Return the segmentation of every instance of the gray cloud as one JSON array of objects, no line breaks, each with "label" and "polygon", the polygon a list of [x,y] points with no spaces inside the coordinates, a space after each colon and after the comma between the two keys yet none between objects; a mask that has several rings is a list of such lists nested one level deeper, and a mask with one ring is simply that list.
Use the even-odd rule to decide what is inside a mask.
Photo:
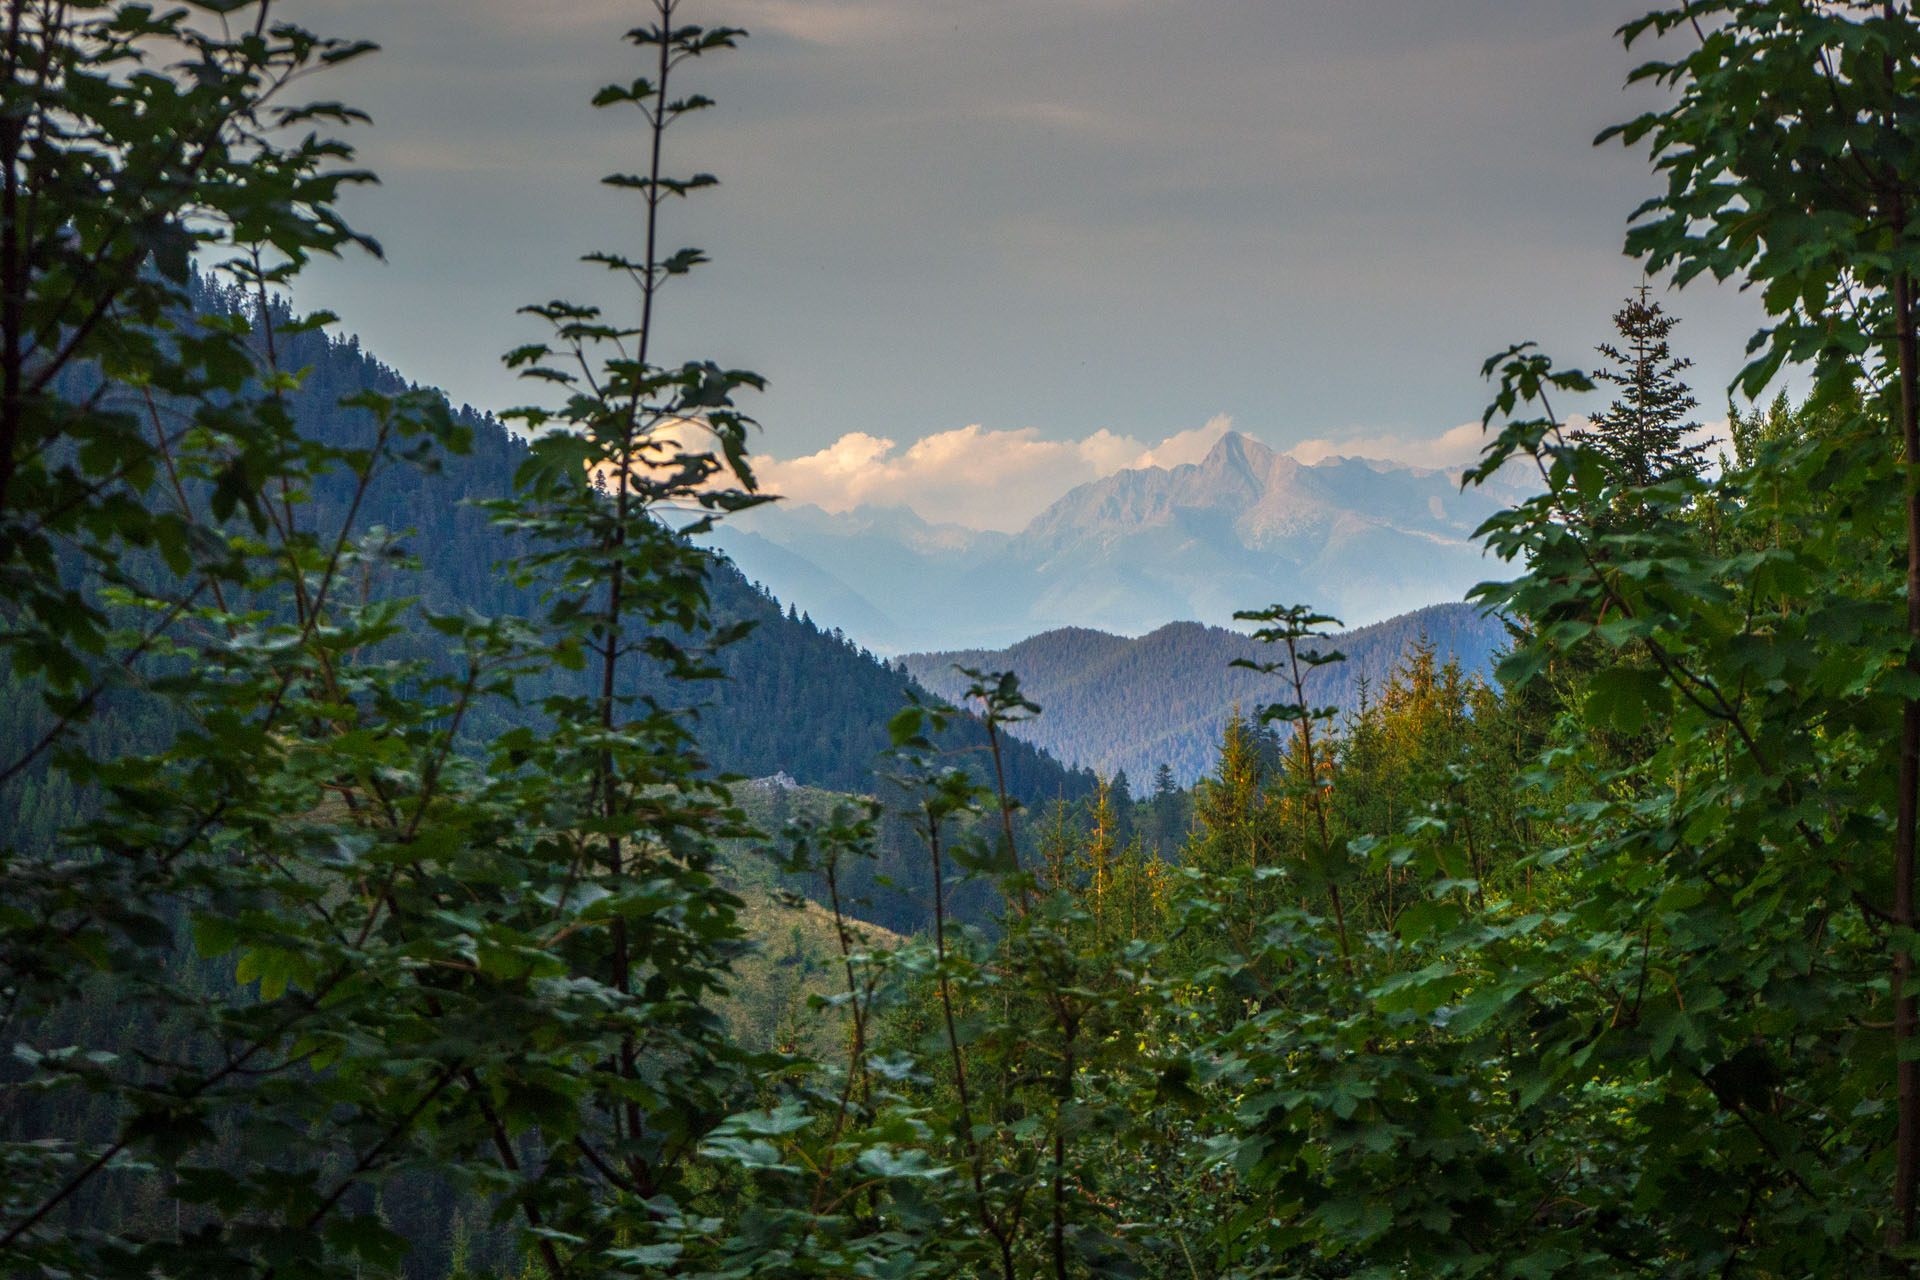
[{"label": "gray cloud", "polygon": [[[674,215],[673,238],[706,247],[716,261],[670,299],[668,354],[709,356],[761,370],[774,384],[758,405],[772,451],[794,457],[855,430],[902,441],[971,424],[1076,440],[1100,430],[1151,440],[1223,412],[1273,444],[1358,433],[1433,435],[1480,412],[1479,361],[1515,338],[1538,337],[1570,362],[1584,362],[1638,272],[1619,252],[1627,213],[1654,187],[1644,158],[1588,145],[1596,131],[1657,101],[1620,88],[1634,61],[1610,34],[1636,7],[1608,0],[916,0],[715,0],[690,12],[754,30],[742,49],[694,71],[720,106],[676,131],[675,160],[720,174],[724,187]],[[616,39],[634,7],[611,0],[284,0],[287,12],[327,31],[379,38],[386,51],[337,78],[329,92],[369,105],[380,122],[358,140],[386,185],[355,201],[358,220],[389,246],[389,262],[327,266],[305,298],[329,306],[404,371],[488,406],[523,398],[495,357],[532,333],[512,312],[522,302],[600,287],[574,260],[584,249],[632,243],[633,208],[595,186],[600,173],[636,164],[631,124],[583,105],[595,84],[637,71]],[[1748,302],[1700,286],[1670,301],[1711,405],[1758,316]]]}]

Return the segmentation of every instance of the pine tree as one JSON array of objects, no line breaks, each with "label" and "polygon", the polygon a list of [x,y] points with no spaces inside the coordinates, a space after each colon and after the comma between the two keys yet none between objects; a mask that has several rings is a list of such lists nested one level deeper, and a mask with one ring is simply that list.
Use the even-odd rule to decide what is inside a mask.
[{"label": "pine tree", "polygon": [[1041,869],[1044,886],[1052,892],[1070,887],[1077,837],[1068,822],[1068,804],[1057,800],[1049,805],[1045,816],[1037,825]]},{"label": "pine tree", "polygon": [[1665,314],[1644,283],[1612,318],[1621,344],[1602,344],[1596,351],[1617,367],[1597,370],[1595,378],[1621,388],[1619,398],[1573,438],[1600,454],[1614,484],[1640,489],[1680,475],[1697,475],[1704,463],[1707,443],[1687,443],[1686,436],[1700,425],[1687,417],[1699,403],[1680,376],[1693,362],[1673,356],[1667,338],[1679,320]]},{"label": "pine tree", "polygon": [[1119,770],[1112,781],[1110,787],[1117,843],[1123,847],[1133,839],[1136,827],[1135,818],[1135,802],[1125,770]]},{"label": "pine tree", "polygon": [[1151,800],[1156,848],[1163,856],[1180,845],[1183,831],[1181,795],[1170,765],[1162,761],[1156,770]]},{"label": "pine tree", "polygon": [[1085,903],[1098,928],[1104,930],[1106,924],[1109,892],[1112,888],[1119,843],[1116,817],[1113,801],[1114,793],[1110,783],[1100,780],[1090,805],[1091,828],[1079,850],[1076,861],[1084,889]]},{"label": "pine tree", "polygon": [[1159,916],[1163,894],[1162,874],[1165,864],[1148,851],[1139,837],[1135,837],[1123,847],[1116,860],[1111,893],[1114,920],[1113,941],[1156,938],[1161,935]]},{"label": "pine tree", "polygon": [[1157,767],[1154,778],[1153,800],[1158,803],[1178,790],[1173,772],[1169,764],[1162,762]]},{"label": "pine tree", "polygon": [[1234,866],[1259,867],[1264,862],[1264,788],[1269,771],[1256,744],[1259,726],[1249,722],[1236,703],[1224,729],[1215,776],[1202,780],[1195,792],[1195,819],[1201,829],[1187,847],[1190,862],[1210,870],[1222,870]]}]

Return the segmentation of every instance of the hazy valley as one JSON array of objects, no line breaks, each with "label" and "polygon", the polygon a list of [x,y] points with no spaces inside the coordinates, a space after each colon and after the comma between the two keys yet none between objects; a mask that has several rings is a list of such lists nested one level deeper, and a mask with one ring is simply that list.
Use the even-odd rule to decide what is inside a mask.
[{"label": "hazy valley", "polygon": [[1199,463],[1125,470],[1075,488],[1014,534],[927,523],[905,508],[860,508],[836,515],[814,507],[765,507],[725,523],[710,539],[746,576],[880,653],[1006,646],[1048,630],[1074,626],[1136,637],[1176,621],[1231,626],[1234,611],[1280,602],[1305,601],[1358,627],[1434,604],[1459,600],[1479,581],[1511,575],[1471,540],[1475,528],[1525,490],[1499,482],[1462,491],[1457,473],[1334,456],[1308,466],[1240,432],[1229,432]]},{"label": "hazy valley", "polygon": [[[897,660],[920,684],[948,698],[962,698],[970,682],[957,668],[1015,671],[1026,693],[1046,709],[1044,715],[1015,724],[1009,731],[1061,761],[1110,779],[1124,771],[1137,791],[1165,764],[1184,788],[1213,771],[1227,718],[1236,705],[1248,717],[1291,696],[1280,677],[1230,665],[1237,660],[1271,662],[1282,656],[1237,630],[1174,622],[1133,640],[1079,627],[1047,632],[1003,649],[907,654]],[[1506,625],[1475,605],[1440,604],[1335,636],[1313,648],[1343,654],[1345,661],[1311,669],[1307,686],[1314,704],[1353,714],[1367,696],[1376,698],[1419,646],[1430,646],[1437,664],[1457,663],[1465,675],[1488,678],[1494,655],[1512,641]]]}]

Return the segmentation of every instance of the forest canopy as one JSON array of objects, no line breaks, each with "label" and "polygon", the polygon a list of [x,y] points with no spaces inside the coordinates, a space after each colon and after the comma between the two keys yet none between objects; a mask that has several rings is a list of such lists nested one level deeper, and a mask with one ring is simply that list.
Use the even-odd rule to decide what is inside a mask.
[{"label": "forest canopy", "polygon": [[[1655,177],[1626,245],[1655,281],[1731,280],[1768,309],[1714,462],[1690,439],[1683,337],[1643,294],[1599,352],[1619,399],[1579,431],[1562,415],[1597,380],[1521,343],[1489,360],[1488,447],[1464,483],[1525,466],[1540,490],[1480,530],[1512,578],[1477,592],[1512,632],[1491,678],[1414,648],[1347,710],[1315,705],[1312,671],[1340,661],[1312,604],[1246,602],[1268,699],[1229,718],[1212,772],[1188,795],[1170,778],[1063,781],[1007,731],[1041,713],[1012,672],[965,670],[956,708],[913,692],[872,729],[880,761],[828,791],[729,782],[700,716],[757,618],[719,607],[726,574],[688,536],[763,500],[746,455],[754,374],[717,361],[659,362],[673,294],[705,255],[666,244],[659,219],[716,181],[682,161],[703,67],[745,34],[699,24],[696,0],[653,0],[627,39],[635,74],[592,99],[635,122],[639,167],[606,180],[635,203],[636,239],[587,257],[633,299],[529,307],[546,335],[505,357],[529,381],[510,486],[435,515],[500,540],[498,575],[432,591],[404,534],[369,517],[392,478],[443,473],[487,442],[437,394],[387,382],[329,390],[295,354],[336,320],[287,305],[309,260],[372,243],[343,218],[355,108],[297,96],[370,49],[283,22],[268,0],[192,0],[179,8],[19,0],[0,15],[0,640],[8,660],[0,855],[0,1270],[14,1276],[1515,1277],[1911,1275],[1920,1256],[1920,1052],[1913,957],[1920,784],[1920,155],[1920,21],[1905,4],[1692,0],[1621,28],[1666,105],[1603,134],[1647,154]],[[347,436],[303,428],[303,397],[330,393],[358,426]],[[811,997],[748,1037],[739,1016],[775,985]],[[228,304],[195,303],[206,270]]]}]

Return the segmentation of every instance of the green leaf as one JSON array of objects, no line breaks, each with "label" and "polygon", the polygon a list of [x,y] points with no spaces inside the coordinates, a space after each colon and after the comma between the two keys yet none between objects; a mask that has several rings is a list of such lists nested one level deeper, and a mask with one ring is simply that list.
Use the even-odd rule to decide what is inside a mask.
[{"label": "green leaf", "polygon": [[1671,688],[1657,670],[1635,667],[1614,667],[1594,673],[1583,709],[1587,722],[1597,728],[1610,728],[1629,734],[1640,732],[1652,722],[1671,714],[1673,703]]}]

